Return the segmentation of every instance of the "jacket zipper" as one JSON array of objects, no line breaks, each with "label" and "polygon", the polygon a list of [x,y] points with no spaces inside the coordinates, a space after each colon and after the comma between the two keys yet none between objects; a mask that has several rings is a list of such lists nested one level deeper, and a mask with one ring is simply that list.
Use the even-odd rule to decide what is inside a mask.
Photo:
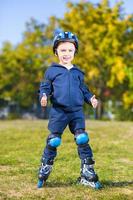
[{"label": "jacket zipper", "polygon": [[70,90],[70,70],[68,71],[69,81],[69,101],[70,103],[69,103],[71,107],[71,101]]}]

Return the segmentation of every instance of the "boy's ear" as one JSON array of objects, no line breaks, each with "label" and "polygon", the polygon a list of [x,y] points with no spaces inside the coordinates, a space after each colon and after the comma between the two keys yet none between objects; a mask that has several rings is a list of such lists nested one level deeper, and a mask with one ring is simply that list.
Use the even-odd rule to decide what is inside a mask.
[{"label": "boy's ear", "polygon": [[77,53],[77,50],[75,50],[74,55],[74,57]]},{"label": "boy's ear", "polygon": [[75,55],[79,52],[78,51],[75,47],[75,51],[74,55]]},{"label": "boy's ear", "polygon": [[56,48],[55,51],[55,55],[58,56],[58,53]]}]

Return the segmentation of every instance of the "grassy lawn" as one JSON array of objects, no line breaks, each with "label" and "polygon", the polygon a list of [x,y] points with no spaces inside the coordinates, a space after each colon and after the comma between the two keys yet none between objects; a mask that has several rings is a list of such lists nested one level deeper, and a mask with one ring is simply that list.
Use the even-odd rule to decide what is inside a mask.
[{"label": "grassy lawn", "polygon": [[31,199],[40,200],[42,199],[55,200],[124,200],[133,199],[133,158],[133,122],[117,122],[95,121],[86,121],[87,130],[90,136],[90,143],[93,150],[96,163],[95,168],[103,185],[103,189],[99,191],[94,190],[85,186],[80,186],[76,184],[76,180],[79,176],[80,166],[80,161],[77,155],[76,145],[73,139],[73,135],[66,129],[62,138],[62,144],[58,149],[58,155],[55,161],[53,170],[49,178],[45,187],[41,189],[37,189],[37,174],[41,156],[45,143],[46,138],[48,133],[47,128],[47,121],[41,120],[25,121],[27,120],[15,120],[11,121],[0,121],[0,199],[5,200],[11,200],[22,199],[26,200]]}]

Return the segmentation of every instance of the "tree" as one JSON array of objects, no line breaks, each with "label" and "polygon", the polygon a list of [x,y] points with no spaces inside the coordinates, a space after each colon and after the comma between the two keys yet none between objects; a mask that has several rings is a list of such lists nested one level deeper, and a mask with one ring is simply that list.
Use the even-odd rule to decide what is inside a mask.
[{"label": "tree", "polygon": [[81,66],[86,73],[86,82],[94,92],[96,92],[102,101],[103,102],[109,98],[123,101],[124,107],[131,109],[131,106],[133,106],[132,83],[133,72],[132,68],[133,58],[132,53],[133,47],[132,43],[133,35],[133,15],[125,16],[122,11],[122,2],[117,3],[111,8],[108,0],[102,0],[101,3],[95,5],[87,1],[80,1],[80,3],[73,3],[69,2],[67,5],[69,10],[65,14],[63,19],[58,19],[58,21],[63,30],[70,30],[78,35],[80,43],[80,48],[78,57],[76,58],[76,62]]},{"label": "tree", "polygon": [[50,40],[47,36],[45,31],[47,31],[46,26],[37,22],[36,20],[32,19],[26,25],[26,30],[24,33],[23,41],[14,48],[10,43],[5,43],[1,51],[0,60],[0,98],[4,99],[7,98],[13,101],[18,102],[20,106],[28,107],[37,101],[37,93],[39,86],[40,80],[42,79],[44,71],[45,71],[51,61],[50,57],[52,56],[52,53],[50,45]]},{"label": "tree", "polygon": [[23,40],[15,48],[9,43],[4,43],[0,56],[0,98],[9,98],[17,102],[22,106],[27,107],[36,101],[36,96],[40,80],[42,79],[44,71],[46,70],[50,63],[56,61],[56,57],[53,55],[52,48],[52,42],[55,31],[59,29],[71,31],[77,35],[79,39],[79,51],[78,55],[75,59],[75,62],[85,71],[86,75],[85,81],[91,90],[98,95],[103,102],[109,99],[116,101],[122,101],[123,103],[124,109],[130,113],[133,106],[133,96],[132,92],[133,86],[133,69],[132,65],[133,61],[133,47],[132,43],[133,37],[133,15],[124,16],[122,9],[122,2],[115,3],[114,7],[110,7],[108,0],[103,0],[98,4],[93,4],[88,1],[81,0],[79,3],[74,3],[68,2],[67,7],[68,9],[63,18],[58,18],[51,16],[47,25],[38,22],[34,19],[31,19],[26,25],[26,30],[23,35]]}]

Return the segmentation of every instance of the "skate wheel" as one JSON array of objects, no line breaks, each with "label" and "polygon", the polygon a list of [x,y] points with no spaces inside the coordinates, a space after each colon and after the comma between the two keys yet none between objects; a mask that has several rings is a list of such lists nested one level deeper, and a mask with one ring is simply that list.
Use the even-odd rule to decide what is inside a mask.
[{"label": "skate wheel", "polygon": [[82,177],[78,177],[76,182],[78,183],[76,184],[80,184],[81,178]]},{"label": "skate wheel", "polygon": [[101,189],[102,187],[101,183],[100,182],[96,182],[95,185],[95,189]]},{"label": "skate wheel", "polygon": [[42,188],[44,184],[44,181],[43,180],[39,180],[37,186],[38,188]]}]

